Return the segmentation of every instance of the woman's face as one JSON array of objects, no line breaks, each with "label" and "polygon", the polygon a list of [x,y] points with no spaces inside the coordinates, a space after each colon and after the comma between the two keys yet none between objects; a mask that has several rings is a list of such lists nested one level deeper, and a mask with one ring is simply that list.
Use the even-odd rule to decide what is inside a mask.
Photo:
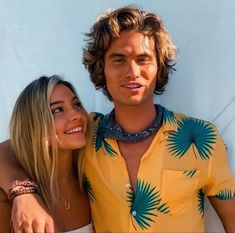
[{"label": "woman's face", "polygon": [[86,134],[85,136],[87,125],[87,113],[83,108],[80,101],[76,95],[66,86],[62,84],[57,84],[52,93],[50,101],[50,106],[54,119],[56,131],[58,142],[58,148],[67,150],[68,149],[77,149],[83,147],[86,143]]}]

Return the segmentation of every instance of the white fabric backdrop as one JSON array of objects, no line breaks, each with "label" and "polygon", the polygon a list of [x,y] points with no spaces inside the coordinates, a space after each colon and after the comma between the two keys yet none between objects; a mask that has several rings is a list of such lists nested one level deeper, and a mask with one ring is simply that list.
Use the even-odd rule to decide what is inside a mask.
[{"label": "white fabric backdrop", "polygon": [[[158,13],[162,18],[172,38],[179,50],[176,67],[177,71],[172,77],[165,93],[161,97],[157,97],[156,101],[175,111],[182,112],[211,121],[217,125],[228,147],[229,163],[235,175],[235,85],[234,70],[235,62],[234,58],[235,50],[235,1],[231,0],[161,0],[141,0],[137,1],[123,0],[116,1],[106,0],[93,0],[88,1],[82,0],[42,0],[38,1],[26,0],[0,0],[0,91],[1,95],[0,102],[0,142],[8,138],[8,124],[13,105],[20,91],[32,80],[42,75],[60,74],[75,85],[85,106],[88,111],[96,111],[107,112],[111,110],[112,105],[100,92],[96,91],[89,80],[88,73],[82,65],[82,49],[84,37],[82,33],[87,32],[97,16],[107,8],[113,8],[133,4],[142,7],[146,10]],[[221,232],[222,228],[214,212],[208,207],[207,216],[207,232]]]}]

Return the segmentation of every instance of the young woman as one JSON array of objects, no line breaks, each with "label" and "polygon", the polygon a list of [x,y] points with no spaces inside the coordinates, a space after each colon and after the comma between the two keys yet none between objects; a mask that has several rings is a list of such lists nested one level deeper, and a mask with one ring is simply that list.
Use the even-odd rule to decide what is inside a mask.
[{"label": "young woman", "polygon": [[[30,176],[40,187],[40,193],[46,206],[52,215],[59,232],[93,232],[88,199],[86,194],[81,187],[81,173],[78,172],[77,165],[78,159],[82,165],[82,156],[78,156],[79,149],[83,147],[86,143],[87,115],[78,97],[74,88],[70,83],[63,80],[58,76],[55,75],[50,77],[42,77],[30,83],[21,93],[16,102],[12,115],[10,123],[10,141],[18,160]],[[0,212],[1,219],[0,232],[10,232],[10,218],[11,204],[8,200],[19,194],[19,183],[17,188],[12,187],[9,198],[0,188]],[[23,183],[24,188],[23,191],[31,192],[37,190],[35,184],[29,182],[29,184]]]}]

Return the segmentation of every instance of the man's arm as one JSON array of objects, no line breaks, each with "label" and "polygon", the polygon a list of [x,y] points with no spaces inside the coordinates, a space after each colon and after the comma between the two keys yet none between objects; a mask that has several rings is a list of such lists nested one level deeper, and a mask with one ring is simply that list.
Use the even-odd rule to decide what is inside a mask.
[{"label": "man's arm", "polygon": [[7,194],[8,192],[10,187],[15,180],[25,180],[28,178],[27,174],[18,162],[12,149],[11,148],[9,140],[0,143],[0,186]]},{"label": "man's arm", "polygon": [[8,200],[6,193],[0,188],[0,232],[11,232],[10,225],[10,220],[11,206]]},{"label": "man's arm", "polygon": [[220,218],[221,221],[226,232],[229,233],[234,233],[235,231],[235,196],[232,197],[234,198],[227,200],[220,200],[217,198],[213,196],[209,196],[208,198],[210,202]]},{"label": "man's arm", "polygon": [[[52,217],[48,214],[43,203],[38,195],[29,194],[25,194],[16,197],[13,201],[12,210],[12,214],[11,218],[13,227],[15,232],[33,232],[37,233],[48,232],[54,232],[54,225]],[[9,139],[7,141],[0,143],[0,186],[7,194],[13,182],[17,180],[25,180],[29,178],[27,174],[24,170],[20,165],[17,160],[12,149],[11,150]]]}]

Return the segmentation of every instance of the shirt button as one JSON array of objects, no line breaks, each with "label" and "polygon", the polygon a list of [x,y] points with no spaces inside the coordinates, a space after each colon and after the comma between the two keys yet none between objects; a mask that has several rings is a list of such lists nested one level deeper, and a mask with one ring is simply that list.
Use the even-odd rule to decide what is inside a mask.
[{"label": "shirt button", "polygon": [[126,188],[131,188],[131,184],[130,183],[126,183],[125,187],[126,185]]},{"label": "shirt button", "polygon": [[132,213],[132,216],[136,216],[136,211],[132,211],[131,215]]}]

